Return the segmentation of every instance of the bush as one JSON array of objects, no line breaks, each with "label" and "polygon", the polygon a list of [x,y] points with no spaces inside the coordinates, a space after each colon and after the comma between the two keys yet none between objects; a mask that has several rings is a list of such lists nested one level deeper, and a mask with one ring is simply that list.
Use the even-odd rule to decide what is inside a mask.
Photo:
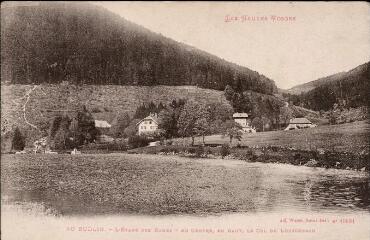
[{"label": "bush", "polygon": [[196,149],[193,147],[189,147],[188,149],[188,153],[193,154],[197,153],[196,152]]},{"label": "bush", "polygon": [[103,150],[110,151],[126,151],[127,149],[128,148],[126,143],[122,142],[113,142],[109,143],[91,143],[87,145],[82,146],[82,150],[98,150],[105,151]]},{"label": "bush", "polygon": [[198,146],[195,150],[195,156],[198,157],[202,157],[204,155],[205,151],[203,146]]},{"label": "bush", "polygon": [[144,147],[148,145],[151,140],[144,136],[135,135],[130,137],[129,136],[128,143],[130,147],[131,148],[135,148]]},{"label": "bush", "polygon": [[102,112],[100,108],[99,107],[95,107],[90,111],[93,113],[98,113]]},{"label": "bush", "polygon": [[221,153],[222,158],[224,158],[224,157],[229,155],[230,153],[230,148],[228,144],[223,144],[221,148],[220,155]]},{"label": "bush", "polygon": [[205,151],[207,155],[212,154],[213,156],[213,151],[209,148]]}]

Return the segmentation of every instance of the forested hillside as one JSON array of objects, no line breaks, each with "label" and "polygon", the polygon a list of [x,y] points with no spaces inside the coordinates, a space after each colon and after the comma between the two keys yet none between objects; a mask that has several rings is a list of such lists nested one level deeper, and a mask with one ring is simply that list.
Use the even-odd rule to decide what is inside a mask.
[{"label": "forested hillside", "polygon": [[[313,89],[299,95],[284,93],[285,98],[290,100],[295,105],[300,105],[313,110],[328,110],[332,109],[335,103],[344,107],[352,107],[368,106],[370,101],[369,97],[370,81],[370,61],[357,67],[347,72],[336,74],[305,84],[305,86],[314,86]],[[303,85],[299,85],[302,87],[298,87],[292,88],[296,90],[299,88],[304,89]]]},{"label": "forested hillside", "polygon": [[346,72],[340,72],[335,74],[317,79],[309,82],[298,85],[286,90],[283,90],[283,92],[293,94],[299,95],[299,94],[308,92],[309,91],[324,84],[342,79],[346,74]]},{"label": "forested hillside", "polygon": [[217,57],[150,31],[106,10],[101,7],[85,3],[37,3],[30,6],[7,7],[2,5],[1,14],[1,82],[20,84],[58,83],[65,81],[79,85],[83,84],[116,85],[190,85],[219,90],[223,90],[227,84],[241,91],[250,90],[266,94],[272,94],[276,89],[275,83],[259,73],[226,61]]}]

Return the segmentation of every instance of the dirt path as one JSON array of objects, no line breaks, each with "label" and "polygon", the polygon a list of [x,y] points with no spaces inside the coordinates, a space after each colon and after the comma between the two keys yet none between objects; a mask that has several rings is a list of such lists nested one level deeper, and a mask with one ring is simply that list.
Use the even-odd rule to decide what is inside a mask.
[{"label": "dirt path", "polygon": [[27,124],[33,128],[38,129],[38,127],[28,121],[26,117],[26,108],[27,104],[30,99],[30,94],[38,87],[36,86],[35,86],[27,92],[23,98],[27,98],[23,106],[23,116],[24,120],[26,123]]}]

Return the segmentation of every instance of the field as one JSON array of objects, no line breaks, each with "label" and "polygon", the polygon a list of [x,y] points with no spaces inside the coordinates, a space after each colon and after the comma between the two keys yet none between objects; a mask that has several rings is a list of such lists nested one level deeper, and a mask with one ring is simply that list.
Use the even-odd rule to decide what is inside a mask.
[{"label": "field", "polygon": [[[255,134],[244,134],[239,145],[252,147],[273,146],[280,146],[291,147],[302,150],[316,150],[320,148],[330,151],[358,153],[362,151],[368,152],[369,146],[370,125],[368,121],[361,121],[337,125],[329,125],[319,126],[315,128],[295,130],[285,131],[281,131],[259,132]],[[217,135],[205,137],[206,144],[221,144],[230,142],[228,138]],[[176,139],[174,143],[182,144],[184,143],[189,144],[191,139]],[[195,144],[201,144],[201,138],[196,138]],[[234,139],[234,146],[238,142]]]}]

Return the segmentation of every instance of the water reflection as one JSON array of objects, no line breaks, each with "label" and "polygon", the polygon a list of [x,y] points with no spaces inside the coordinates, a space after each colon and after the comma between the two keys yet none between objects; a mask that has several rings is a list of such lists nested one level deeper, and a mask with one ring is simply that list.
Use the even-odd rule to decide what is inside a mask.
[{"label": "water reflection", "polygon": [[314,207],[318,209],[323,207],[327,208],[331,208],[354,209],[352,208],[366,209],[370,210],[369,205],[369,179],[349,179],[345,181],[338,179],[334,176],[323,177],[320,181],[310,181],[305,184],[304,192],[308,195],[304,200]]},{"label": "water reflection", "polygon": [[[30,202],[41,203],[62,215],[96,215],[119,214],[147,214],[151,215],[184,214],[221,214],[229,212],[270,213],[280,211],[291,211],[318,212],[322,210],[337,212],[370,211],[369,192],[369,175],[364,173],[342,170],[319,169],[286,165],[281,165],[238,162],[234,164],[205,165],[201,168],[188,163],[182,165],[179,170],[161,175],[155,172],[144,172],[127,184],[123,194],[106,194],[100,191],[91,196],[76,195],[66,191],[55,191],[44,187],[25,189],[8,187],[2,190],[2,202],[7,197],[6,202]],[[90,189],[97,186],[85,186]],[[183,166],[190,167],[182,169]],[[96,199],[103,199],[103,202]]]}]

